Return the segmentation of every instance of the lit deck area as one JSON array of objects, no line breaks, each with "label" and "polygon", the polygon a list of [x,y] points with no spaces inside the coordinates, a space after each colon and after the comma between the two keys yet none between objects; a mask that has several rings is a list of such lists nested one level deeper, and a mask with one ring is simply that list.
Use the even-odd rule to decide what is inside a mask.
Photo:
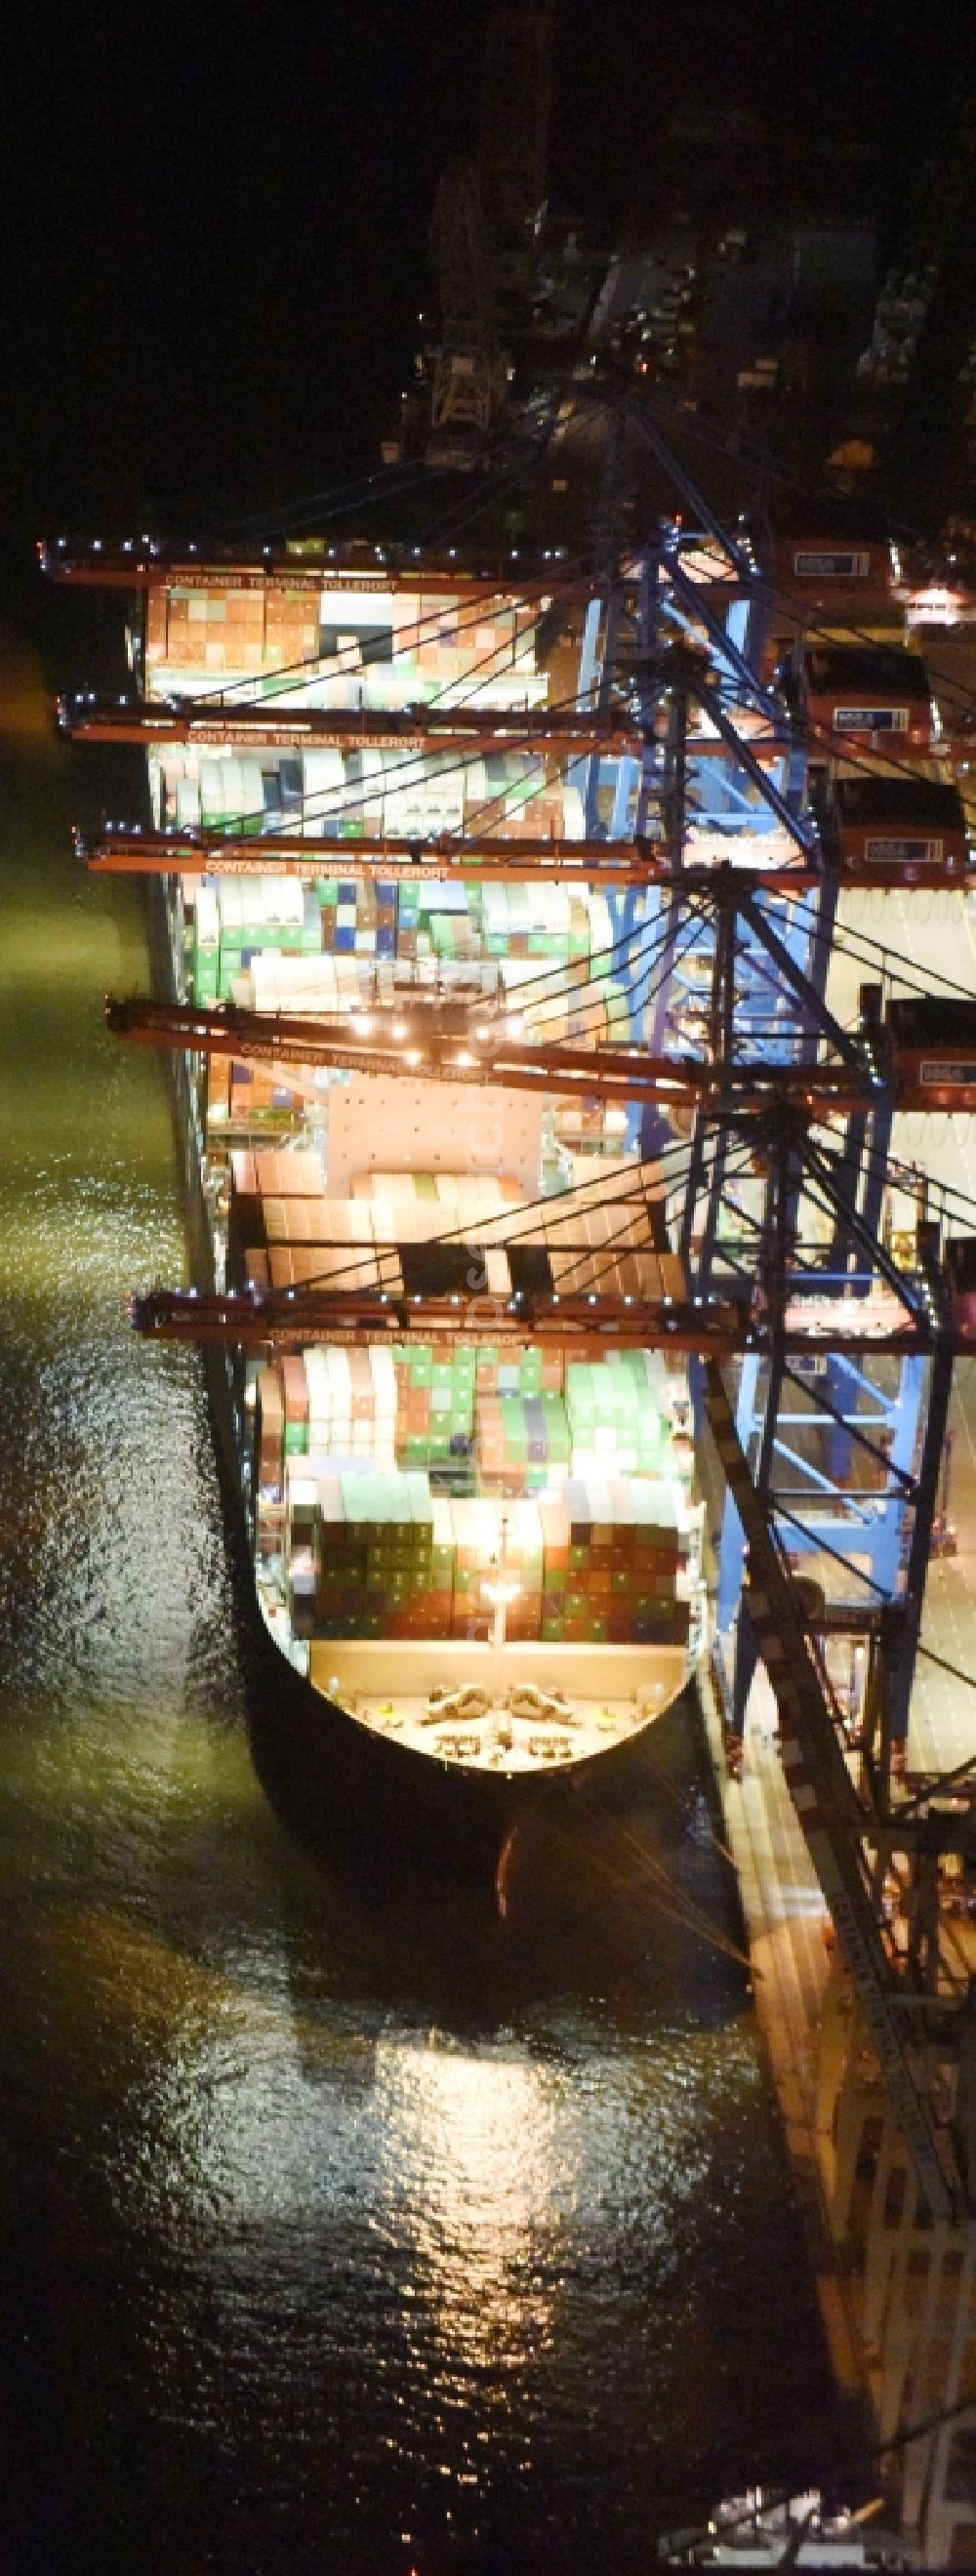
[{"label": "lit deck area", "polygon": [[[688,1679],[689,1659],[685,1647],[515,1643],[492,1649],[480,1640],[316,1640],[308,1649],[311,1685],[377,1731],[410,1749],[467,1767],[512,1773],[563,1768],[623,1743],[666,1710]],[[280,1634],[272,1610],[267,1622],[286,1655],[290,1651],[287,1618],[279,1612]]]}]

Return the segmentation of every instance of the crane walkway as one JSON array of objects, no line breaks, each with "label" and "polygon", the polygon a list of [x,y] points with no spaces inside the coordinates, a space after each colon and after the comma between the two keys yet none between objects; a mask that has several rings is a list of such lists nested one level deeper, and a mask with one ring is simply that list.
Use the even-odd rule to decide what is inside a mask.
[{"label": "crane walkway", "polygon": [[976,1371],[970,1359],[957,1362],[950,1419],[952,1458],[950,1513],[956,1536],[956,1554],[937,1557],[930,1564],[921,1633],[923,1645],[972,1678],[968,1681],[956,1679],[920,1654],[916,1672],[909,1731],[908,1767],[925,1771],[954,1769],[967,1760],[976,1761]]},{"label": "crane walkway", "polygon": [[832,1963],[829,1918],[780,1763],[773,1696],[761,1671],[754,1687],[741,1779],[732,1779],[725,1767],[718,1710],[707,1679],[703,1680],[702,1705],[729,1846],[735,1864],[753,1974],[756,2013],[776,2094],[801,2209],[814,2286],[838,2384],[854,2393],[864,2388],[864,2356],[837,2255],[827,2228],[816,2126],[818,2036]]}]

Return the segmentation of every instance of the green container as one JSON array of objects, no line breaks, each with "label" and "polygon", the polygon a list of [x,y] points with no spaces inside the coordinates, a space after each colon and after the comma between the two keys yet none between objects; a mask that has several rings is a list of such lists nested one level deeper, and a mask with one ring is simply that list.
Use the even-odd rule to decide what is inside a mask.
[{"label": "green container", "polygon": [[566,1398],[570,1419],[575,1426],[583,1427],[593,1421],[596,1409],[593,1382],[596,1373],[587,1362],[569,1362],[566,1371]]},{"label": "green container", "polygon": [[523,1407],[519,1398],[501,1397],[500,1404],[502,1433],[506,1454],[516,1460],[524,1459],[527,1449],[527,1437]]}]

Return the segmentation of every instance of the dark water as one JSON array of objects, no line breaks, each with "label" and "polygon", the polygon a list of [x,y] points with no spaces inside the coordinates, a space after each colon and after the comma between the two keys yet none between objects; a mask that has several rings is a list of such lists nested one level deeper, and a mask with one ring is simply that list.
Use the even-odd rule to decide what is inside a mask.
[{"label": "dark water", "polygon": [[539,1845],[516,1873],[508,1923],[403,1896],[380,1917],[296,1848],[267,1804],[251,1769],[241,1657],[197,1365],[191,1355],[134,1345],[120,1314],[125,1282],[178,1269],[181,1253],[164,1088],[153,1060],[111,1049],[99,1025],[102,993],[146,979],[139,902],[133,889],[83,881],[68,851],[69,755],[51,753],[9,773],[2,831],[0,1538],[0,2050],[3,2066],[0,2292],[0,2569],[19,2571],[281,2571],[645,2569],[659,2533],[749,2477],[801,2480],[835,2462],[852,2439],[832,2396],[742,1969],[680,1920],[691,1901],[734,1943],[729,1871],[710,1842],[689,1715],[663,1722],[644,1822],[571,1845]]}]

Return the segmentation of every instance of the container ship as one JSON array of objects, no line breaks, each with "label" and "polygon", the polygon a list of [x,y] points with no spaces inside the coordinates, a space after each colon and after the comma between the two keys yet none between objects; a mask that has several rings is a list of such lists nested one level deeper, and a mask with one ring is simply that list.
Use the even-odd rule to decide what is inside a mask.
[{"label": "container ship", "polygon": [[347,1841],[504,1886],[513,1833],[541,1802],[625,1796],[650,1767],[652,1730],[704,1646],[704,1561],[715,1596],[701,1706],[757,1973],[757,2003],[810,2226],[811,2258],[838,2376],[899,2431],[899,2520],[926,2535],[926,2564],[970,2563],[976,2514],[965,2414],[976,2352],[970,2039],[973,1754],[967,1666],[951,1625],[918,1633],[930,1559],[941,1559],[928,1616],[971,1619],[967,1565],[954,1566],[946,1435],[954,1366],[976,1348],[976,1213],[957,1115],[976,1107],[976,999],[955,978],[973,931],[969,706],[898,641],[916,608],[892,552],[850,543],[825,513],[763,578],[741,531],[658,520],[604,585],[560,557],[469,558],[322,541],[239,559],[65,543],[45,551],[50,572],[133,592],[131,697],[64,702],[70,735],[142,745],[149,754],[150,820],[104,830],[87,862],[150,877],[159,957],[154,997],[111,1006],[113,1025],[171,1049],[193,1254],[194,1290],[139,1295],[138,1325],[204,1348],[220,1453],[260,1612],[265,1735],[291,1798]]},{"label": "container ship", "polygon": [[[702,1637],[701,1508],[695,1499],[687,1362],[669,1351],[608,1346],[598,1327],[605,1293],[680,1304],[683,1277],[665,1226],[665,1177],[640,1154],[639,1112],[585,1091],[597,1045],[643,1035],[643,999],[631,967],[641,901],[586,883],[582,793],[523,741],[565,685],[565,651],[542,655],[539,579],[526,596],[508,579],[452,579],[446,562],[394,579],[370,553],[303,549],[274,566],[152,562],[128,639],[148,757],[159,916],[157,1002],[224,1021],[217,1044],[175,1056],[196,1288],[221,1297],[294,1301],[289,1347],[263,1348],[253,1330],[207,1355],[224,1465],[234,1491],[270,1657],[270,1696],[303,1752],[312,1805],[408,1857],[495,1865],[526,1806],[574,1783],[603,1799],[639,1774],[644,1734],[683,1686]],[[581,1314],[579,1337],[547,1343],[518,1328],[519,1300],[544,1286]],[[505,1037],[534,1068],[532,1085],[479,1084],[476,1050]],[[465,873],[465,850],[495,842],[499,882]],[[435,714],[448,747],[414,747],[408,727]],[[331,1300],[336,1326],[302,1327],[311,1296]],[[576,1067],[562,1094],[548,1069],[553,1049]],[[255,749],[235,739],[256,717]]]},{"label": "container ship", "polygon": [[[922,629],[973,623],[972,565],[892,542],[869,496],[929,303],[945,317],[976,132],[966,101],[845,390],[836,356],[839,287],[857,346],[871,225],[846,229],[825,285],[822,232],[756,221],[751,192],[698,274],[705,224],[670,218],[644,251],[610,256],[545,213],[552,9],[493,7],[476,157],[444,172],[432,229],[439,323],[384,454],[387,531],[225,553],[63,539],[42,550],[49,573],[130,593],[130,697],[65,702],[66,731],[148,752],[151,814],[88,845],[88,864],[151,879],[155,994],[111,1007],[113,1025],[170,1048],[195,1286],[139,1295],[133,1320],[202,1347],[230,1510],[258,1607],[262,1777],[363,1859],[369,1847],[504,1888],[513,1833],[535,1805],[626,1797],[652,1766],[652,1731],[692,1664],[822,2316],[839,2384],[868,2400],[897,2504],[897,2539],[755,2491],[672,2545],[674,2563],[974,2563],[976,2259],[972,2030],[974,1824],[972,1533],[976,1502],[964,1363],[976,1347],[976,1200],[967,1121],[976,1104],[975,952],[971,664],[918,651]],[[735,278],[746,240],[830,326],[784,360],[748,345],[757,307]],[[758,498],[742,421],[788,446],[775,502]],[[701,400],[714,503],[666,441],[694,430]],[[678,128],[675,196],[686,202],[692,162]],[[967,356],[955,401],[958,452],[972,373]],[[708,187],[728,138],[712,121]]]}]

